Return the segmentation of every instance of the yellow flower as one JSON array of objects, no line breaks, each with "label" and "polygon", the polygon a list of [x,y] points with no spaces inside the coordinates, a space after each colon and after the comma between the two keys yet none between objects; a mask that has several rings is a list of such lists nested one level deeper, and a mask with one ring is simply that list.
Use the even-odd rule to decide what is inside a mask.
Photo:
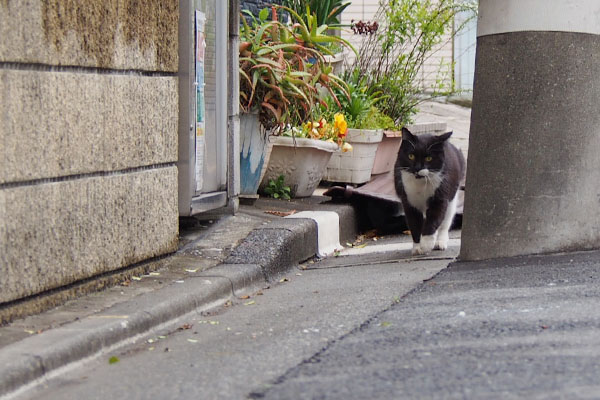
[{"label": "yellow flower", "polygon": [[347,122],[346,122],[343,114],[339,113],[338,113],[334,115],[334,127],[338,134],[338,136],[343,137],[346,135],[347,129]]},{"label": "yellow flower", "polygon": [[342,146],[341,150],[343,151],[341,152],[348,152],[353,150],[352,146],[349,143],[345,142]]}]

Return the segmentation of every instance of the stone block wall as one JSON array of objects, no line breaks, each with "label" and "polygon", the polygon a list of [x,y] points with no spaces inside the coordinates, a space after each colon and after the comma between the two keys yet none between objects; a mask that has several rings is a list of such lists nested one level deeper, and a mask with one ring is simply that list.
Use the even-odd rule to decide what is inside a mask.
[{"label": "stone block wall", "polygon": [[0,307],[18,300],[171,252],[176,251],[178,232],[177,187],[177,133],[178,111],[177,72],[178,0],[91,0],[83,2],[72,0],[0,0],[0,191]]}]

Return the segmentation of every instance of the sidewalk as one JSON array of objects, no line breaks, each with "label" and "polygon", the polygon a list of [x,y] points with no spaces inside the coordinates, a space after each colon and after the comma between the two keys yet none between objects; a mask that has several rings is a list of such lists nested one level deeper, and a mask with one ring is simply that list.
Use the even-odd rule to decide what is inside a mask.
[{"label": "sidewalk", "polygon": [[[131,272],[120,275],[121,284],[102,291],[83,296],[45,312],[19,320],[0,328],[0,396],[11,392],[46,374],[75,361],[86,358],[198,308],[208,308],[257,290],[277,280],[279,276],[300,263],[315,257],[319,252],[317,230],[326,229],[320,236],[327,237],[339,234],[339,243],[353,242],[360,230],[361,218],[351,204],[329,202],[329,197],[313,196],[288,202],[262,198],[252,205],[241,205],[236,216],[205,213],[201,217],[185,220],[180,233],[180,248],[175,254],[141,266]],[[305,210],[334,213],[339,217],[339,228],[331,224],[317,224],[313,219],[281,218],[291,212],[300,212]],[[448,120],[456,105],[439,106],[434,104],[438,116],[430,115],[429,120]],[[464,138],[464,132],[456,138]]]},{"label": "sidewalk", "polygon": [[124,279],[121,285],[69,301],[63,305],[39,314],[22,319],[0,328],[0,397],[44,375],[70,363],[93,355],[98,352],[198,308],[210,308],[262,288],[277,280],[280,275],[317,254],[317,225],[312,219],[289,219],[280,217],[292,211],[313,210],[335,212],[339,217],[340,242],[352,242],[358,233],[356,212],[350,204],[328,204],[329,197],[315,196],[288,202],[262,198],[252,205],[242,205],[237,215],[205,215],[181,231],[180,248],[177,253],[152,263],[149,273]]}]

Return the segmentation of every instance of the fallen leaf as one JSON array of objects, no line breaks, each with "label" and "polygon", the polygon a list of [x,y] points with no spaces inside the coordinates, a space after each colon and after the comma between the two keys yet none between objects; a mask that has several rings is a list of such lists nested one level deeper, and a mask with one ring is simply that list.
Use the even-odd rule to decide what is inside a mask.
[{"label": "fallen leaf", "polygon": [[186,272],[190,273],[194,273],[198,271],[199,269],[200,268],[197,268],[193,269],[185,269]]},{"label": "fallen leaf", "polygon": [[295,214],[296,212],[296,210],[286,211],[268,210],[263,212],[265,212],[265,213],[278,216],[283,217]]},{"label": "fallen leaf", "polygon": [[192,343],[196,343],[199,341],[195,339],[187,339],[188,342]]},{"label": "fallen leaf", "polygon": [[363,236],[366,238],[372,238],[377,236],[377,231],[375,228],[364,233]]},{"label": "fallen leaf", "polygon": [[255,303],[255,301],[254,300],[250,301],[243,304],[247,306],[250,305],[254,305]]},{"label": "fallen leaf", "polygon": [[367,243],[362,244],[354,247],[361,249],[366,247],[367,245]]},{"label": "fallen leaf", "polygon": [[186,323],[176,329],[179,331],[191,329],[193,326],[192,324]]},{"label": "fallen leaf", "polygon": [[114,356],[113,356],[109,358],[109,364],[111,364],[111,365],[119,362],[120,361],[118,357]]},{"label": "fallen leaf", "polygon": [[411,235],[411,231],[410,230],[406,230],[402,232],[404,235]]},{"label": "fallen leaf", "polygon": [[150,351],[152,351],[156,348],[154,347],[149,347],[148,350]]},{"label": "fallen leaf", "polygon": [[121,282],[120,285],[123,286],[127,287],[130,286],[131,282],[130,280],[128,280]]},{"label": "fallen leaf", "polygon": [[392,325],[392,323],[385,321],[387,322],[383,322],[379,325],[382,327],[388,327]]},{"label": "fallen leaf", "polygon": [[142,279],[141,277],[133,276],[132,275],[131,279],[137,281],[141,281]]},{"label": "fallen leaf", "polygon": [[25,332],[29,334],[32,334],[37,333],[35,331],[31,330],[24,330]]},{"label": "fallen leaf", "polygon": [[157,337],[160,339],[166,339],[166,336],[161,335]]},{"label": "fallen leaf", "polygon": [[258,296],[263,295],[263,292],[261,291],[259,291],[255,294]]},{"label": "fallen leaf", "polygon": [[248,299],[251,297],[248,295],[244,295],[239,298],[245,300],[243,299]]},{"label": "fallen leaf", "polygon": [[227,300],[224,305],[224,307],[231,307],[233,304],[231,300]]},{"label": "fallen leaf", "polygon": [[346,245],[349,247],[353,247],[353,244],[352,244],[348,242],[346,242]]},{"label": "fallen leaf", "polygon": [[149,275],[152,276],[160,276],[160,273],[158,272],[150,272]]},{"label": "fallen leaf", "polygon": [[287,282],[289,282],[289,279],[287,278],[283,278],[279,280],[280,283]]},{"label": "fallen leaf", "polygon": [[209,324],[212,325],[218,325],[219,323],[219,321],[209,321]]}]

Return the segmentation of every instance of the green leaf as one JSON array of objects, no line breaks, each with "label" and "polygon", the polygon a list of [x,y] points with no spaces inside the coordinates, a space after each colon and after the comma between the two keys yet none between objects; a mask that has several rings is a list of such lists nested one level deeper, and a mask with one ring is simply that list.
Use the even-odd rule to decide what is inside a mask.
[{"label": "green leaf", "polygon": [[109,358],[109,364],[111,365],[119,362],[120,361],[118,357],[114,356],[113,356]]},{"label": "green leaf", "polygon": [[269,11],[268,8],[263,8],[259,13],[259,19],[262,21],[266,21],[269,15]]}]

